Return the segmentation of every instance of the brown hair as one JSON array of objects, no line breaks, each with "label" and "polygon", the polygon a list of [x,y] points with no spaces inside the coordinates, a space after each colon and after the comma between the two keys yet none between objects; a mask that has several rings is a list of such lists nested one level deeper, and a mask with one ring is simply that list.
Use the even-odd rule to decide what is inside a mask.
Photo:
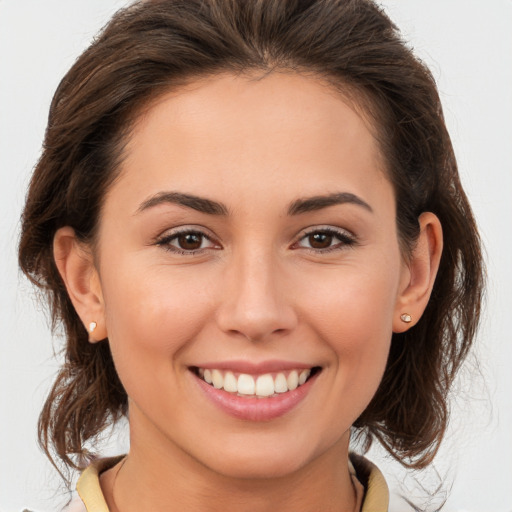
[{"label": "brown hair", "polygon": [[426,210],[437,214],[443,226],[445,246],[432,297],[421,320],[405,334],[394,334],[387,367],[377,394],[354,426],[368,445],[375,438],[402,464],[421,469],[432,460],[442,439],[448,419],[447,395],[455,375],[472,344],[478,322],[484,277],[478,234],[469,204],[460,183],[452,146],[446,129],[435,82],[427,68],[416,59],[384,12],[370,0],[156,0],[137,3],[118,12],[61,81],[51,106],[43,153],[32,177],[22,221],[19,261],[24,273],[48,295],[54,328],[62,323],[66,334],[65,360],[39,419],[40,442],[51,460],[51,449],[67,466],[82,467],[90,456],[84,445],[127,411],[127,396],[116,374],[108,343],[89,344],[86,331],[74,309],[54,263],[51,243],[57,228],[70,225],[82,241],[93,242],[102,201],[110,184],[115,179],[133,120],[148,101],[169,88],[193,78],[223,72],[269,71],[282,69],[313,73],[342,91],[352,90],[364,111],[372,116],[396,198],[398,231],[404,253],[411,250],[418,235],[418,216]]}]

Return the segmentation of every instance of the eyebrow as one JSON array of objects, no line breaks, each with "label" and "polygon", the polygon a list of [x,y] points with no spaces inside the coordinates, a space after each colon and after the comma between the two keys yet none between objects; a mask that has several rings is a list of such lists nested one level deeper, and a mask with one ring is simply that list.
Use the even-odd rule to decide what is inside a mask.
[{"label": "eyebrow", "polygon": [[[161,192],[152,196],[143,202],[138,208],[137,213],[140,213],[146,210],[161,204],[175,204],[193,209],[200,212],[212,215],[225,216],[229,215],[229,210],[224,204],[205,198],[189,194],[177,192]],[[288,215],[293,216],[313,211],[320,210],[332,206],[342,204],[354,204],[362,207],[370,212],[374,212],[370,205],[356,195],[351,193],[344,192],[315,196],[296,200],[291,203],[288,209]]]},{"label": "eyebrow", "polygon": [[332,206],[346,203],[358,205],[373,213],[371,206],[359,197],[351,193],[342,192],[344,193],[335,193],[327,195],[321,195],[297,200],[292,202],[288,210],[288,215],[295,215],[318,210]]},{"label": "eyebrow", "polygon": [[144,201],[140,206],[136,212],[139,213],[158,205],[167,203],[176,204],[190,208],[200,212],[212,215],[220,215],[224,216],[228,215],[228,210],[226,206],[221,203],[208,199],[193,195],[176,192],[161,192]]}]

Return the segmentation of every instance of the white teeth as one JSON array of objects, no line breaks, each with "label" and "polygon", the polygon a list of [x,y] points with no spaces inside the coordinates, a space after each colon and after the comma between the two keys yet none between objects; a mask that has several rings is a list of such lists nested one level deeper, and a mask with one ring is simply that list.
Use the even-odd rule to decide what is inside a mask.
[{"label": "white teeth", "polygon": [[274,394],[274,380],[270,374],[266,374],[258,377],[256,383],[256,395],[265,397],[270,396]]},{"label": "white teeth", "polygon": [[238,393],[245,395],[255,395],[255,383],[254,379],[251,375],[245,374],[240,374],[238,378]]},{"label": "white teeth", "polygon": [[299,385],[303,385],[305,383],[311,372],[310,370],[302,370],[299,376]]},{"label": "white teeth", "polygon": [[275,379],[274,386],[276,394],[277,393],[283,393],[288,391],[288,387],[286,378],[284,374],[282,373],[278,373]]},{"label": "white teeth", "polygon": [[218,389],[219,389],[223,388],[224,384],[224,379],[220,371],[218,370],[213,370],[212,373],[212,382],[214,387]]},{"label": "white teeth", "polygon": [[261,375],[256,378],[248,374],[239,374],[238,379],[233,372],[229,371],[225,372],[217,369],[206,369],[198,368],[197,374],[206,382],[217,389],[223,389],[228,392],[241,395],[263,397],[275,396],[277,394],[295,390],[299,386],[303,385],[307,380],[311,373],[311,369],[297,370],[291,370],[287,377],[283,371],[273,375],[269,373]]},{"label": "white teeth", "polygon": [[229,392],[233,392],[235,393],[238,391],[237,380],[233,373],[231,372],[227,372],[224,377],[224,390]]},{"label": "white teeth", "polygon": [[293,390],[297,388],[299,383],[299,378],[297,370],[293,370],[289,375],[287,379],[287,383],[288,387],[289,390]]}]

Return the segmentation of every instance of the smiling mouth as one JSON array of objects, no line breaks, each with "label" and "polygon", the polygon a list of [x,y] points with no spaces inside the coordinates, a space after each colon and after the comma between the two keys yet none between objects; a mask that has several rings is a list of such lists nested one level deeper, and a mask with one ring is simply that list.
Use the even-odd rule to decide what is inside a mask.
[{"label": "smiling mouth", "polygon": [[275,397],[296,389],[304,384],[312,377],[321,371],[321,367],[315,367],[304,369],[289,370],[280,372],[255,375],[240,373],[218,369],[206,369],[198,367],[192,367],[191,369],[196,376],[204,381],[215,389],[221,389],[229,393],[244,397],[266,398]]}]

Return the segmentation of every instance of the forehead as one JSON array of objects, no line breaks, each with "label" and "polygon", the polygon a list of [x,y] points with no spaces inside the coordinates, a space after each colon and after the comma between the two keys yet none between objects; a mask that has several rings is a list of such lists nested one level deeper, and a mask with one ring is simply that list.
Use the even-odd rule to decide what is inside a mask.
[{"label": "forehead", "polygon": [[363,189],[378,180],[384,180],[382,158],[369,120],[352,101],[318,78],[294,73],[274,72],[263,76],[254,76],[225,74],[201,79],[162,95],[150,104],[138,118],[131,133],[121,171],[121,182],[130,186],[138,195],[155,193],[158,187],[179,188],[187,192],[205,192],[222,184],[225,192],[236,194],[243,188],[255,190],[265,186],[285,188],[299,194],[302,187],[310,193],[324,193],[338,183],[341,176],[350,174],[356,188]]},{"label": "forehead", "polygon": [[359,91],[352,86],[333,83],[311,73],[307,74],[284,70],[276,71],[266,73],[259,73],[252,71],[242,74],[221,73],[192,80],[158,96],[155,100],[150,101],[136,118],[133,133],[138,134],[151,123],[164,121],[167,125],[173,121],[179,122],[182,128],[190,127],[196,134],[200,134],[202,128],[208,129],[208,122],[218,122],[220,117],[227,121],[239,122],[243,117],[247,131],[255,132],[261,122],[267,127],[270,122],[277,128],[284,127],[287,120],[315,123],[332,123],[333,137],[339,127],[331,121],[338,121],[342,110],[346,121],[356,124],[375,135],[377,132],[374,120],[365,107],[371,101],[364,91]]}]

